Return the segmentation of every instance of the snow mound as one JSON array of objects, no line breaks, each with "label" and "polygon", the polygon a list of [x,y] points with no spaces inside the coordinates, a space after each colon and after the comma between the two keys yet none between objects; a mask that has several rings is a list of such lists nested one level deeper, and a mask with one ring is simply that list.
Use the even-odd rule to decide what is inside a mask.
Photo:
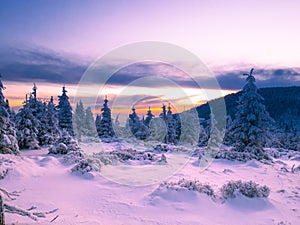
[{"label": "snow mound", "polygon": [[173,202],[177,202],[192,203],[198,200],[199,197],[197,192],[188,190],[186,189],[177,189],[179,190],[172,189],[165,187],[160,187],[154,191],[150,196],[151,198],[150,202],[154,205],[161,201],[162,200]]},{"label": "snow mound", "polygon": [[265,211],[266,210],[271,209],[275,206],[273,206],[268,199],[262,198],[249,198],[245,196],[240,196],[233,199],[228,199],[225,204],[238,211],[245,212]]}]

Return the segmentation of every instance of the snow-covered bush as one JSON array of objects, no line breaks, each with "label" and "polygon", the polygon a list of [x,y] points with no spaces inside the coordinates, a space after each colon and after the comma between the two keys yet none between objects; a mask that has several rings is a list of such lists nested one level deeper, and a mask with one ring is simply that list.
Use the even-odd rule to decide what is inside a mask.
[{"label": "snow-covered bush", "polygon": [[172,144],[166,144],[162,143],[155,146],[153,148],[154,151],[160,153],[170,152],[175,153],[175,152],[182,153],[193,154],[195,150],[196,149],[189,146],[190,147],[188,147],[180,145],[177,146]]},{"label": "snow-covered bush", "polygon": [[125,162],[129,160],[146,161],[162,163],[166,163],[166,158],[162,156],[157,155],[151,152],[147,152],[139,151],[129,148],[128,149],[116,150],[108,152],[102,152],[94,153],[92,157],[98,159],[102,164],[107,165],[113,165],[117,163],[118,162]]},{"label": "snow-covered bush", "polygon": [[242,195],[251,198],[256,198],[254,197],[262,198],[266,198],[268,197],[270,192],[270,188],[266,186],[262,186],[252,181],[242,182],[244,181],[239,180],[237,181],[230,181],[224,184],[221,188],[221,193],[223,198],[226,199],[230,198],[234,198],[240,195]]},{"label": "snow-covered bush", "polygon": [[159,144],[155,146],[154,147],[153,149],[158,152],[166,152],[170,151],[172,147],[170,147],[172,146],[167,144],[161,143],[163,144]]},{"label": "snow-covered bush", "polygon": [[[242,151],[238,151],[234,148],[230,149],[220,149],[220,151],[216,154],[216,158],[218,158],[230,160],[234,160],[244,162],[248,161],[253,159],[262,161],[269,160],[271,159],[269,155],[265,152],[260,151],[256,153],[254,150],[254,148],[251,148],[251,151],[246,151],[248,150]],[[259,154],[262,153],[264,154]]]},{"label": "snow-covered bush", "polygon": [[68,131],[64,129],[61,134],[61,136],[56,142],[56,143],[49,148],[49,153],[52,154],[66,154],[70,151],[79,151],[80,149],[76,140],[70,135]]},{"label": "snow-covered bush", "polygon": [[69,151],[65,156],[64,154],[63,161],[64,163],[68,164],[72,164],[80,162],[84,157],[83,152],[80,150],[73,150]]},{"label": "snow-covered bush", "polygon": [[207,184],[203,184],[198,180],[188,180],[183,178],[175,182],[164,182],[160,184],[160,187],[165,187],[168,189],[176,190],[177,191],[182,190],[186,190],[197,191],[197,192],[205,194],[209,196],[215,196],[215,193],[211,186]]},{"label": "snow-covered bush", "polygon": [[86,158],[87,159],[83,159],[76,164],[71,170],[72,173],[79,174],[84,174],[93,171],[100,171],[101,169],[101,163],[100,161],[96,159]]},{"label": "snow-covered bush", "polygon": [[97,159],[101,161],[104,165],[111,165],[116,164],[114,163],[118,161],[117,157],[114,156],[109,154],[109,153],[102,151],[103,152],[94,153],[92,157]]},{"label": "snow-covered bush", "polygon": [[155,161],[159,161],[159,156],[155,154],[150,152],[146,152],[138,151],[134,149],[128,148],[130,149],[117,150],[109,152],[109,155],[112,156],[116,157],[118,160],[118,161],[123,162],[129,160],[137,160],[141,161],[142,160]]}]

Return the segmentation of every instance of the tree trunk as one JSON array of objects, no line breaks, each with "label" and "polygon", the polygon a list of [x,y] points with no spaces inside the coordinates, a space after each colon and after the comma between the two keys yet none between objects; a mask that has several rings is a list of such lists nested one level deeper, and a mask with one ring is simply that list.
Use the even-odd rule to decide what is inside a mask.
[{"label": "tree trunk", "polygon": [[0,225],[5,225],[4,216],[4,208],[3,203],[2,196],[0,193]]}]

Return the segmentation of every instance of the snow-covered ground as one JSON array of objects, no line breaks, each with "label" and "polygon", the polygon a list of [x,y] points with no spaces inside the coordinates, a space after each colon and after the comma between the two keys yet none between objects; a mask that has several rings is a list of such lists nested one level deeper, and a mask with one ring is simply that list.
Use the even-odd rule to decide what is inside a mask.
[{"label": "snow-covered ground", "polygon": [[[300,173],[289,172],[294,164],[299,165],[299,161],[288,159],[275,159],[275,164],[267,165],[253,160],[246,163],[235,162],[219,159],[214,161],[208,168],[203,171],[199,169],[196,156],[189,158],[185,155],[176,153],[166,153],[168,165],[138,164],[132,162],[127,164],[102,167],[102,173],[93,172],[87,176],[77,176],[69,172],[74,165],[67,165],[62,163],[63,156],[57,155],[47,155],[47,149],[21,151],[21,157],[8,155],[0,155],[1,168],[10,168],[5,178],[0,181],[0,187],[10,192],[17,191],[19,196],[12,200],[4,197],[5,203],[24,209],[32,208],[31,212],[48,212],[44,218],[37,217],[37,221],[15,214],[5,213],[6,224],[48,224],[55,219],[51,224],[86,224],[90,225],[95,224],[109,225],[118,224],[171,224],[195,225],[238,224],[299,224],[300,218]],[[233,180],[253,181],[261,185],[266,185],[272,189],[268,198],[249,198],[241,196],[226,201],[193,191],[168,189],[158,185],[164,180],[172,180],[176,181],[182,178],[193,180],[197,179],[201,182],[210,184],[217,193],[220,187],[228,181]],[[97,152],[100,143],[90,144],[85,143],[80,146],[87,152]],[[117,147],[112,144],[103,144],[102,147],[107,150],[113,150]],[[286,167],[288,172],[280,168]],[[143,181],[143,171],[145,171],[145,176]],[[159,171],[165,171],[162,175]],[[151,170],[153,177],[150,178]],[[148,182],[148,185],[142,185]]]}]

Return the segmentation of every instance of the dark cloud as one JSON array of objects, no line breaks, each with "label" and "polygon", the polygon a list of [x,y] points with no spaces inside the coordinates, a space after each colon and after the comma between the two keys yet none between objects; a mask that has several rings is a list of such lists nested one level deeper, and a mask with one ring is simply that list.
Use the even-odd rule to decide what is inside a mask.
[{"label": "dark cloud", "polygon": [[0,55],[0,72],[4,75],[3,79],[10,81],[30,82],[34,82],[41,81],[52,83],[57,83],[74,84],[78,82],[83,73],[87,69],[86,65],[80,63],[72,59],[69,59],[65,56],[59,55],[58,53],[45,49],[26,48],[22,49],[10,48],[2,48]]},{"label": "dark cloud", "polygon": [[[285,69],[255,69],[254,74],[256,78],[256,83],[258,87],[270,87],[293,86],[300,86],[300,68],[287,68]],[[245,76],[242,76],[242,74],[248,71],[232,71],[234,72],[221,73],[217,74],[217,79],[222,89],[233,89],[237,90],[242,88],[245,83]]]},{"label": "dark cloud", "polygon": [[[0,72],[4,75],[3,79],[8,81],[31,82],[43,82],[65,84],[77,84],[88,67],[91,62],[81,60],[74,57],[52,51],[48,49],[37,47],[9,48],[0,48]],[[174,66],[159,62],[148,61],[137,63],[124,67],[112,75],[106,83],[114,85],[126,85],[140,78],[147,77],[153,77],[145,82],[135,82],[135,86],[158,87],[163,87],[171,84],[167,80],[172,81],[182,87],[188,87],[199,88],[198,84],[187,74]],[[255,73],[258,87],[290,86],[295,85],[300,85],[300,68],[288,68],[262,69],[256,68]],[[246,72],[237,70],[230,72],[219,72],[215,75],[222,89],[241,89],[245,82],[245,78],[241,75]],[[201,88],[215,88],[214,81],[212,78],[199,77],[198,82]],[[103,71],[95,71],[95,74],[100,77],[105,71],[105,66]],[[111,66],[107,64],[107,70]],[[96,79],[91,82],[98,82]]]}]

